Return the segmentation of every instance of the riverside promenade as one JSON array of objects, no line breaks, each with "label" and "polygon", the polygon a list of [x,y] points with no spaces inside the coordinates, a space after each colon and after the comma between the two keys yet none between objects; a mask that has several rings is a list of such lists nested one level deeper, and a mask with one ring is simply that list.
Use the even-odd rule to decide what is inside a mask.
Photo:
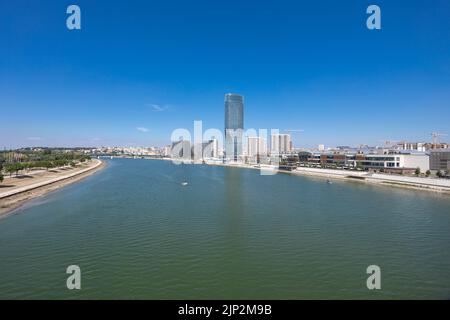
[{"label": "riverside promenade", "polygon": [[32,174],[21,175],[12,177],[4,181],[0,186],[0,219],[5,217],[28,201],[37,197],[41,196],[82,179],[100,170],[105,166],[105,162],[95,159],[94,160],[81,164],[75,168],[69,167],[63,167],[42,172],[35,172]]},{"label": "riverside promenade", "polygon": [[74,177],[95,169],[103,163],[99,160],[95,159],[91,161],[93,161],[93,165],[89,165],[88,167],[81,169],[66,175],[58,175],[55,177],[43,180],[38,182],[25,185],[10,189],[10,190],[0,193],[0,199],[6,198],[17,194],[35,189],[64,180]]},{"label": "riverside promenade", "polygon": [[418,189],[427,189],[433,191],[450,192],[450,179],[435,178],[427,177],[417,177],[394,175],[358,171],[336,170],[330,169],[312,168],[299,167],[291,172],[295,174],[318,176],[329,178],[337,178],[349,180],[357,180],[366,182],[397,186],[408,187]]}]

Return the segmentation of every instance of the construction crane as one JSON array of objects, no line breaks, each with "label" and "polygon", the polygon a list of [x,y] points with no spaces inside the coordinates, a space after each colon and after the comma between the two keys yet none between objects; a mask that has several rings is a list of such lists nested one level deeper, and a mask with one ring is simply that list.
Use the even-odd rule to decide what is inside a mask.
[{"label": "construction crane", "polygon": [[362,149],[367,149],[368,147],[368,145],[366,144],[359,144],[358,146],[358,150],[361,152]]},{"label": "construction crane", "polygon": [[285,132],[290,132],[288,133],[295,132],[302,132],[305,130],[301,129],[286,129]]},{"label": "construction crane", "polygon": [[378,140],[384,143],[385,148],[389,148],[393,146],[395,144],[400,142],[402,141],[390,140]]},{"label": "construction crane", "polygon": [[[303,132],[305,130],[301,129],[287,129],[283,131],[290,133],[289,134],[296,132],[295,133]],[[293,148],[293,144],[291,140],[292,149]],[[292,140],[292,137],[291,138]]]},{"label": "construction crane", "polygon": [[442,136],[446,136],[448,135],[444,133],[432,132],[431,134],[432,138],[432,142],[435,147],[439,142],[439,137]]}]

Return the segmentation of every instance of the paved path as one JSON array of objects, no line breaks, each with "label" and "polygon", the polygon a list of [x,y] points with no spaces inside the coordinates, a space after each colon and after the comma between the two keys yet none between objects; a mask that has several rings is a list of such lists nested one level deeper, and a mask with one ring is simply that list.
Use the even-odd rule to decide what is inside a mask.
[{"label": "paved path", "polygon": [[98,160],[92,160],[96,162],[96,164],[95,165],[70,174],[65,175],[53,178],[43,181],[20,187],[1,193],[0,194],[0,199],[12,196],[13,195],[24,192],[41,187],[47,185],[63,180],[79,175],[94,169],[101,165],[102,162]]},{"label": "paved path", "polygon": [[374,173],[369,173],[361,171],[354,171],[340,170],[328,169],[314,168],[298,167],[294,172],[320,175],[330,177],[337,177],[348,178],[349,176],[356,177],[360,177],[365,179],[368,181],[379,182],[400,183],[405,185],[422,186],[430,187],[435,188],[450,189],[450,179],[429,178],[421,177],[416,177],[393,175]]}]

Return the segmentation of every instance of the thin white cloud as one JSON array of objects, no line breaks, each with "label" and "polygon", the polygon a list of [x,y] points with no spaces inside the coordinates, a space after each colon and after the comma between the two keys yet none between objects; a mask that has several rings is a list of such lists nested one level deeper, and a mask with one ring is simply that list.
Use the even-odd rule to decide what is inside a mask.
[{"label": "thin white cloud", "polygon": [[136,129],[141,132],[145,132],[144,133],[149,131],[149,129],[144,127],[137,127]]},{"label": "thin white cloud", "polygon": [[40,137],[33,136],[31,137],[27,137],[27,140],[32,141],[39,141],[44,140]]},{"label": "thin white cloud", "polygon": [[162,112],[167,110],[168,108],[168,106],[163,106],[156,104],[148,104],[148,105],[151,109],[152,111],[157,112]]}]

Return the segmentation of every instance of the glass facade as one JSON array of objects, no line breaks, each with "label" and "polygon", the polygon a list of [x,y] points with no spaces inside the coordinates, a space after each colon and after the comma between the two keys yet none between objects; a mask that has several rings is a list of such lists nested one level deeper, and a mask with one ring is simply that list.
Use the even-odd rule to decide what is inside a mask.
[{"label": "glass facade", "polygon": [[232,94],[230,93],[225,95],[225,156],[227,159],[237,161],[242,154],[243,150],[242,144],[243,140],[243,120],[243,107],[244,109],[243,101],[243,97],[238,94]]}]

